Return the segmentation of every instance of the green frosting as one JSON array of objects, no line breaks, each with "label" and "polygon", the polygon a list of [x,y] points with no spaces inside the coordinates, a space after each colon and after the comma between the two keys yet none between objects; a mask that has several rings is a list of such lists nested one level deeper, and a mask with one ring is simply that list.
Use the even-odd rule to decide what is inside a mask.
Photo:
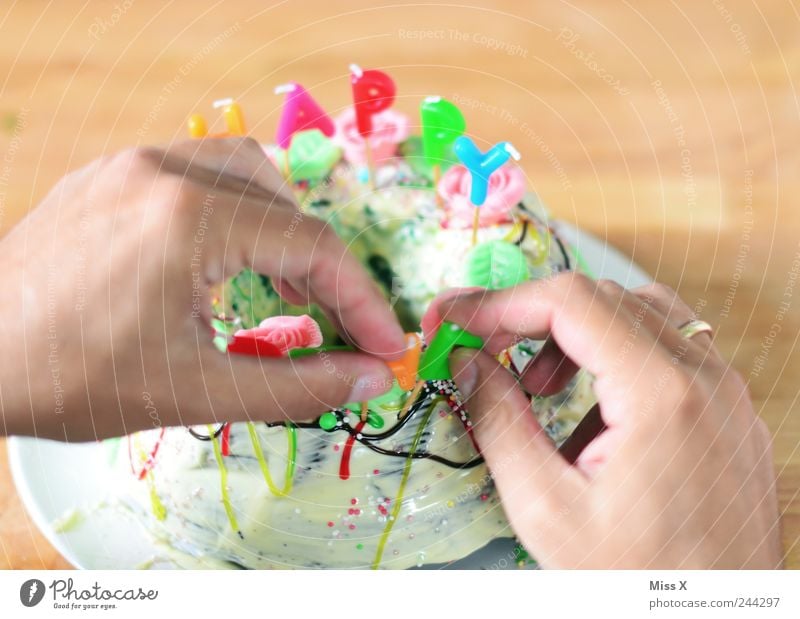
[{"label": "green frosting", "polygon": [[465,275],[465,285],[470,286],[475,286],[493,290],[513,287],[530,279],[530,273],[525,255],[517,245],[501,240],[496,240],[478,244],[470,253],[467,259]]},{"label": "green frosting", "polygon": [[[291,175],[294,181],[307,180],[312,184],[316,184],[326,178],[342,156],[341,149],[317,129],[298,132],[293,135],[288,155]],[[286,156],[283,152],[281,165],[285,166]]]}]

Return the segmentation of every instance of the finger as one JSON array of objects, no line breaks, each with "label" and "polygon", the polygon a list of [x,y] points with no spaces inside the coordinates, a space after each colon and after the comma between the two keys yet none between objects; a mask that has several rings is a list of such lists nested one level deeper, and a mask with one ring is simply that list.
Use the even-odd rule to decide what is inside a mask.
[{"label": "finger", "polygon": [[438,294],[430,303],[427,309],[421,319],[420,324],[425,342],[431,342],[443,319],[439,312],[439,309],[443,301],[454,298],[460,295],[480,291],[485,289],[478,287],[460,287],[446,290]]},{"label": "finger", "polygon": [[[632,289],[631,293],[641,298],[647,298],[660,312],[666,316],[671,326],[678,330],[689,322],[698,318],[696,312],[683,301],[674,289],[659,283],[654,283],[649,285]],[[719,351],[713,345],[713,334],[709,332],[702,332],[691,338],[694,343],[712,351],[718,357]]]},{"label": "finger", "polygon": [[199,183],[239,194],[246,194],[252,197],[271,201],[275,200],[296,206],[296,201],[290,186],[268,158],[259,144],[251,138],[234,137],[236,138],[214,138],[183,140],[167,146],[159,151],[154,148],[154,154],[161,157],[160,166],[161,170],[180,175]]},{"label": "finger", "polygon": [[[577,366],[560,350],[555,342],[548,339],[520,376],[520,380],[527,391],[539,395],[551,395],[560,391],[565,387],[577,371]],[[450,289],[439,294],[430,304],[421,321],[425,341],[430,342],[443,319],[439,311],[443,302],[468,294],[486,290],[479,287],[465,287]],[[520,337],[509,333],[501,332],[484,337],[484,350],[492,354],[497,354],[520,342]]]},{"label": "finger", "polygon": [[643,316],[632,313],[616,299],[599,290],[596,283],[577,273],[570,273],[548,280],[540,280],[504,290],[486,293],[484,300],[472,299],[467,295],[442,304],[448,320],[452,320],[481,337],[501,332],[542,339],[549,334],[569,359],[595,376],[593,387],[601,406],[603,421],[610,427],[639,423],[641,419],[632,403],[641,392],[655,388],[643,377],[663,375],[670,366],[672,355],[641,323]]},{"label": "finger", "polygon": [[[389,359],[401,356],[405,348],[404,334],[394,314],[377,285],[358,261],[346,248],[330,227],[317,219],[286,208],[272,206],[267,208],[262,202],[245,197],[235,200],[221,195],[214,209],[214,248],[206,247],[204,258],[214,261],[214,250],[225,254],[216,258],[224,267],[220,273],[211,273],[212,281],[232,275],[247,267],[259,273],[293,282],[308,280],[308,296],[316,301],[342,324],[351,338],[364,351]],[[297,290],[302,296],[307,290]]]},{"label": "finger", "polygon": [[211,353],[205,354],[203,380],[206,397],[194,413],[192,423],[203,423],[212,418],[218,421],[235,421],[254,420],[277,421],[288,419],[298,421],[309,420],[322,413],[350,402],[359,402],[369,400],[388,391],[392,386],[394,377],[387,365],[374,357],[360,353],[325,353],[297,359],[282,359],[228,356]]},{"label": "finger", "polygon": [[279,277],[275,277],[271,281],[274,289],[287,303],[300,306],[310,304],[310,299],[298,290],[299,286],[293,285],[285,279]]},{"label": "finger", "polygon": [[[361,264],[349,251],[328,225],[323,224],[315,236],[313,230],[300,246],[293,243],[287,246],[283,266],[308,258],[307,276],[309,297],[321,306],[340,327],[343,337],[356,343],[361,350],[387,359],[399,358],[405,351],[405,336],[389,303],[384,297],[380,289]],[[294,277],[301,276],[295,272]]]},{"label": "finger", "polygon": [[548,338],[534,358],[528,365],[520,376],[520,381],[524,388],[530,393],[542,396],[553,395],[565,389],[577,372],[579,368],[560,348],[553,338]]},{"label": "finger", "polygon": [[504,508],[513,526],[518,532],[544,521],[568,506],[572,498],[583,489],[585,482],[580,473],[567,464],[534,417],[530,403],[518,387],[512,375],[485,353],[459,349],[451,357],[451,367],[457,386],[465,397],[476,440],[497,485]]},{"label": "finger", "polygon": [[443,301],[441,308],[447,319],[455,322],[482,338],[505,334],[544,340],[549,335],[570,360],[594,374],[598,379],[631,378],[649,363],[657,342],[649,332],[637,327],[636,320],[619,302],[603,293],[594,282],[579,274],[572,273],[545,280],[539,280],[504,290],[470,294]]},{"label": "finger", "polygon": [[721,359],[719,353],[711,344],[711,338],[704,333],[688,339],[680,332],[680,328],[695,317],[694,312],[680,300],[672,290],[660,284],[655,284],[628,292],[617,284],[611,284],[617,287],[620,300],[632,313],[640,313],[643,317],[641,321],[643,326],[670,351],[675,362],[680,361],[699,364],[710,354],[715,358]]}]

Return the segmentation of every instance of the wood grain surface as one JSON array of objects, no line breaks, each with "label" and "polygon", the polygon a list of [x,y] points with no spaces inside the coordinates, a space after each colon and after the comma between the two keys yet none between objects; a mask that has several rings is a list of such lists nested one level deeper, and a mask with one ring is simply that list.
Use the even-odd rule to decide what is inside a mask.
[{"label": "wood grain surface", "polygon": [[[756,407],[773,432],[788,567],[800,568],[800,352],[800,300],[786,289],[800,265],[800,147],[800,105],[792,76],[800,74],[800,10],[781,0],[640,1],[632,2],[488,1],[456,5],[366,1],[324,2],[174,2],[150,0],[4,2],[0,10],[0,235],[6,232],[63,174],[99,156],[135,144],[169,141],[183,135],[188,114],[200,111],[213,118],[212,100],[234,95],[243,105],[253,136],[270,141],[282,102],[271,90],[287,80],[299,80],[333,113],[349,103],[348,62],[389,70],[399,86],[398,107],[413,115],[422,96],[436,93],[456,101],[465,112],[470,132],[481,144],[510,139],[521,152],[530,183],[554,215],[589,230],[630,255],[656,278],[674,287],[717,329],[717,344],[749,380]],[[0,568],[67,568],[29,520],[8,474],[4,445],[0,443]]]}]

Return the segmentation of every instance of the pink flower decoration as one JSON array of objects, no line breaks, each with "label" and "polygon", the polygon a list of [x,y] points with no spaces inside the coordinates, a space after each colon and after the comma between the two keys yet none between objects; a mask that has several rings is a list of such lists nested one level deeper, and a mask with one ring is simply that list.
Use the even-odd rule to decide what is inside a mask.
[{"label": "pink flower decoration", "polygon": [[[373,130],[369,138],[375,163],[392,158],[397,150],[397,145],[406,139],[409,134],[409,121],[407,116],[391,109],[389,109],[372,116]],[[366,163],[365,141],[358,131],[354,109],[350,107],[341,113],[334,121],[336,130],[332,140],[344,151],[344,155],[348,162],[354,165],[362,165]]]},{"label": "pink flower decoration", "polygon": [[[257,327],[249,329],[242,329],[233,334],[235,341],[252,340],[261,345],[269,345],[276,348],[280,354],[285,355],[291,350],[297,348],[314,348],[322,345],[323,339],[320,327],[314,319],[307,315],[300,316],[276,316],[265,319]],[[262,347],[269,350],[269,346]]]},{"label": "pink flower decoration", "polygon": [[[493,173],[490,178],[487,200],[479,208],[479,226],[484,227],[513,221],[511,210],[523,198],[525,191],[525,179],[521,170],[517,165],[506,164]],[[459,164],[453,166],[443,175],[438,184],[437,191],[444,201],[448,217],[447,225],[456,228],[472,228],[475,208],[470,200],[471,180],[470,173],[465,166]]]}]

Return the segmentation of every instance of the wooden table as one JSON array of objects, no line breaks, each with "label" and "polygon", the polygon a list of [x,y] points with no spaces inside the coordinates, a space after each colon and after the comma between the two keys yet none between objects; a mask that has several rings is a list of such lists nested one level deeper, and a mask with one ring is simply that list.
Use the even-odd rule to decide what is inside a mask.
[{"label": "wooden table", "polygon": [[[482,1],[481,6],[375,6],[375,1],[207,3],[120,0],[118,9],[111,2],[22,2],[0,12],[0,233],[7,231],[62,174],[98,156],[132,144],[166,141],[183,134],[187,115],[199,111],[212,118],[211,100],[233,95],[242,103],[253,134],[267,142],[273,134],[282,99],[272,94],[273,86],[296,78],[334,113],[349,103],[348,62],[388,69],[399,84],[398,107],[413,114],[423,95],[439,94],[457,101],[467,116],[470,133],[483,142],[510,139],[522,153],[531,184],[557,216],[592,231],[630,255],[659,280],[672,285],[716,327],[718,344],[749,380],[755,404],[773,432],[788,566],[800,568],[800,406],[799,299],[792,299],[778,339],[767,349],[763,371],[754,372],[800,249],[798,93],[790,79],[800,71],[800,14],[789,2],[758,0],[666,3],[659,0],[615,3]],[[31,524],[15,492],[4,463],[0,467],[0,568],[53,568],[67,565]],[[5,447],[0,443],[0,464],[5,462]]]}]

